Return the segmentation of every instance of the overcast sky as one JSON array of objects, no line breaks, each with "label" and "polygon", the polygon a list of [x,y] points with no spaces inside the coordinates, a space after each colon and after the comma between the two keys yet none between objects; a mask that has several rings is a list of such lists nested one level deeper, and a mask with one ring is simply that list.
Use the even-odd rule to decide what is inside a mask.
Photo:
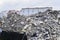
[{"label": "overcast sky", "polygon": [[15,10],[28,7],[53,7],[53,9],[55,9],[59,10],[60,8],[60,0],[0,0],[0,11],[4,10],[2,11],[6,10],[10,10],[13,9],[11,10],[15,9]]}]

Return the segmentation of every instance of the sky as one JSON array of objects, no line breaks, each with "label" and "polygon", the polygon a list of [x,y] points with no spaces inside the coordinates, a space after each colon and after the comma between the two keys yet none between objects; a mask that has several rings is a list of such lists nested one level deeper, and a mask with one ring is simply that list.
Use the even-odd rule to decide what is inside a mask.
[{"label": "sky", "polygon": [[11,10],[20,10],[21,8],[34,7],[53,7],[53,9],[58,10],[60,10],[60,0],[0,0],[0,11]]}]

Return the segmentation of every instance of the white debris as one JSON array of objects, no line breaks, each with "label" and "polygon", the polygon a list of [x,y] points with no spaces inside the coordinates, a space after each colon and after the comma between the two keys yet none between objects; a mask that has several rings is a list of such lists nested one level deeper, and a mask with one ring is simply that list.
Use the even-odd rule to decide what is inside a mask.
[{"label": "white debris", "polygon": [[0,27],[0,32],[1,34],[2,30]]},{"label": "white debris", "polygon": [[58,39],[56,40],[60,40],[60,36],[56,38]]},{"label": "white debris", "polygon": [[18,20],[13,20],[16,22]]},{"label": "white debris", "polygon": [[14,25],[15,24],[10,25],[13,27]]},{"label": "white debris", "polygon": [[25,25],[23,29],[25,29],[30,26],[32,25],[30,23],[29,25]]},{"label": "white debris", "polygon": [[24,24],[24,22],[21,22],[21,24]]},{"label": "white debris", "polygon": [[5,23],[4,19],[2,22],[3,23]]}]

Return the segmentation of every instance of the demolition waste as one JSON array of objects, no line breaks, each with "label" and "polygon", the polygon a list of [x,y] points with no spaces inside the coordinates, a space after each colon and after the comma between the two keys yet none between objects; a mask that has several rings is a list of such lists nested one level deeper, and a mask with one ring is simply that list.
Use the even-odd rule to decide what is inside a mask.
[{"label": "demolition waste", "polygon": [[43,12],[39,12],[28,16],[22,15],[21,16],[18,12],[17,14],[17,11],[13,11],[11,10],[7,12],[7,17],[3,16],[4,17],[0,18],[0,28],[5,31],[12,31],[16,32],[23,33],[25,32],[27,36],[28,40],[60,40],[59,37],[60,39],[60,11],[55,10],[51,10],[47,9],[47,10]]}]

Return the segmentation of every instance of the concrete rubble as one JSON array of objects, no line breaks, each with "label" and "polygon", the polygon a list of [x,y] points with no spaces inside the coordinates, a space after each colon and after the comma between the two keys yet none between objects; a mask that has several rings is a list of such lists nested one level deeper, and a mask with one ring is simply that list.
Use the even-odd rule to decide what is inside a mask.
[{"label": "concrete rubble", "polygon": [[7,16],[7,17],[0,18],[0,28],[5,31],[11,31],[18,32],[23,33],[21,32],[26,32],[27,37],[28,35],[28,40],[60,40],[59,37],[60,39],[60,11],[54,10],[50,9],[52,10],[47,9],[46,11],[42,12],[38,12],[38,13],[27,16],[18,14],[17,13],[16,11],[8,11]]}]

